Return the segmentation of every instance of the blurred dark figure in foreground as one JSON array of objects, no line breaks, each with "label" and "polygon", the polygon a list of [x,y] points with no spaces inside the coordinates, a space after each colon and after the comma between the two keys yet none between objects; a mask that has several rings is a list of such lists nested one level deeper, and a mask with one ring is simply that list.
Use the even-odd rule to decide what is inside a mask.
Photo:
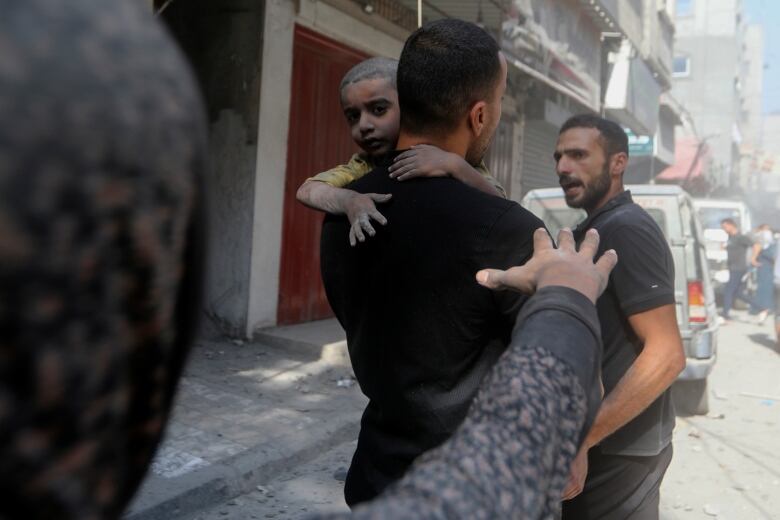
[{"label": "blurred dark figure in foreground", "polygon": [[184,62],[142,2],[121,0],[26,1],[5,3],[0,21],[0,498],[0,518],[88,519],[117,518],[142,480],[162,433],[187,349],[195,330],[202,247],[196,233],[201,206],[199,185],[205,148],[205,126],[201,102]]},{"label": "blurred dark figure in foreground", "polygon": [[534,294],[520,312],[510,345],[482,383],[463,423],[445,443],[419,457],[403,478],[390,486],[375,500],[358,505],[353,511],[353,518],[381,520],[451,518],[476,519],[549,519],[559,515],[560,498],[568,479],[570,465],[593,421],[600,404],[601,332],[594,303],[604,290],[617,258],[614,251],[607,251],[594,266],[593,258],[598,248],[598,232],[589,230],[577,254],[572,233],[564,229],[559,235],[559,249],[554,249],[546,230],[540,229],[534,234],[534,255],[525,265],[504,271],[484,270],[476,276],[482,285],[495,289],[512,289]]}]

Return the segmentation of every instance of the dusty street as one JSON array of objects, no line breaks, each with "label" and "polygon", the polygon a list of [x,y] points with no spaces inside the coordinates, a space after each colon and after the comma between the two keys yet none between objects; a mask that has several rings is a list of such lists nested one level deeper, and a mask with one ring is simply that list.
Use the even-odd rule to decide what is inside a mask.
[{"label": "dusty street", "polygon": [[[780,374],[780,354],[773,349],[771,319],[763,325],[752,324],[743,313],[736,313],[742,318],[720,328],[719,360],[711,377],[710,390],[711,413],[707,416],[679,417],[675,434],[675,455],[662,489],[662,519],[667,520],[725,519],[736,520],[759,519],[780,519]],[[349,442],[340,445],[311,462],[291,468],[252,492],[191,516],[189,520],[200,520],[269,518],[288,519],[304,518],[316,511],[346,510],[342,496],[344,471],[348,465],[355,443]]]},{"label": "dusty street", "polygon": [[735,321],[721,327],[719,334],[719,359],[710,380],[710,415],[694,417],[679,417],[674,440],[675,452],[673,461],[662,487],[662,517],[666,520],[726,519],[735,520],[780,518],[780,352],[774,351],[771,318],[763,325],[749,323],[745,313],[737,313],[743,321]]},{"label": "dusty street", "polygon": [[242,496],[215,506],[187,518],[187,520],[238,520],[275,518],[279,520],[308,518],[315,512],[340,512],[349,510],[343,500],[343,481],[356,445],[355,440],[342,444],[323,454],[313,461],[287,470],[271,481]]}]

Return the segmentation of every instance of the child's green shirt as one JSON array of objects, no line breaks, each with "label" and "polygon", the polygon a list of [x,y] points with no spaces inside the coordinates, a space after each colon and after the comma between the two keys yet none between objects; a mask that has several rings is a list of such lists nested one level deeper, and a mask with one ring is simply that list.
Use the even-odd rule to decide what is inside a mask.
[{"label": "child's green shirt", "polygon": [[[340,165],[311,177],[306,180],[311,180],[324,182],[334,187],[341,188],[369,173],[374,167],[373,162],[369,159],[363,157],[359,154],[354,154],[346,164]],[[499,192],[506,199],[506,193],[504,189],[496,179],[491,176],[484,163],[482,161],[475,169],[489,181]]]}]

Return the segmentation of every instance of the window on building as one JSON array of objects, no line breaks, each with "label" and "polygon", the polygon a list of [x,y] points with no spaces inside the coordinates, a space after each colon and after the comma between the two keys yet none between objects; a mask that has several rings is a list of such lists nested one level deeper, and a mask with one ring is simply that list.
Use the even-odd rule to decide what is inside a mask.
[{"label": "window on building", "polygon": [[687,56],[675,56],[673,60],[673,77],[685,77],[690,75],[690,58]]},{"label": "window on building", "polygon": [[675,10],[676,16],[691,16],[693,13],[693,6],[694,0],[676,0]]}]

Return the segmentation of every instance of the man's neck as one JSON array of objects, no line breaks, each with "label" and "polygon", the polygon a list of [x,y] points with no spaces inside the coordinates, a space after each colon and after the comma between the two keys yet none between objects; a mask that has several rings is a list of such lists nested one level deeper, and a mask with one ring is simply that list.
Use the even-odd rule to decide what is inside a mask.
[{"label": "man's neck", "polygon": [[625,191],[625,188],[622,182],[611,186],[609,191],[594,207],[590,209],[585,208],[588,216],[590,216],[597,211],[606,205],[610,201]]},{"label": "man's neck", "polygon": [[435,146],[444,151],[456,154],[465,159],[468,148],[468,141],[461,136],[459,132],[454,132],[444,136],[432,135],[413,135],[401,129],[397,143],[396,149],[401,150],[407,149],[415,145],[424,144]]}]

